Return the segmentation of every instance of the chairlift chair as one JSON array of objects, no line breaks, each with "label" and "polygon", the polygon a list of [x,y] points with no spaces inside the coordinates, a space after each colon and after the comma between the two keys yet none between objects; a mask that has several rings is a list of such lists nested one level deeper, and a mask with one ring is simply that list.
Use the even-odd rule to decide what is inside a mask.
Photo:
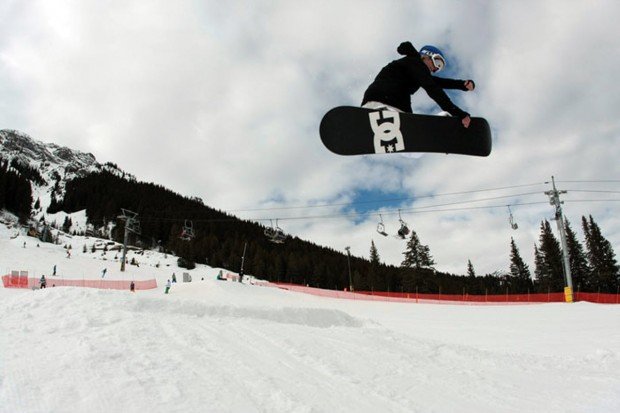
[{"label": "chairlift chair", "polygon": [[410,231],[405,221],[402,220],[401,213],[399,209],[399,217],[400,227],[398,231],[397,230],[398,235],[401,239],[405,239],[406,237],[410,232]]},{"label": "chairlift chair", "polygon": [[180,236],[181,239],[185,241],[189,241],[194,238],[193,224],[191,220],[185,220],[184,225],[184,227]]},{"label": "chairlift chair", "polygon": [[276,224],[274,228],[273,223],[272,221],[272,227],[268,228],[266,228],[264,232],[268,239],[270,241],[277,244],[281,244],[285,242],[286,236],[284,232],[278,225],[276,219]]},{"label": "chairlift chair", "polygon": [[514,218],[511,211],[510,206],[507,206],[509,211],[509,223],[511,227],[513,230],[517,230],[518,229],[518,225],[514,220]]},{"label": "chairlift chair", "polygon": [[286,236],[284,232],[280,229],[278,228],[277,227],[274,235],[271,240],[271,241],[275,243],[280,244],[284,243]]},{"label": "chairlift chair", "polygon": [[380,216],[381,221],[377,226],[377,232],[382,235],[387,237],[388,235],[385,230],[385,227],[383,221],[381,213]]},{"label": "chairlift chair", "polygon": [[265,236],[270,239],[274,237],[275,235],[275,231],[273,227],[273,222],[271,222],[271,226],[265,228],[264,233]]}]

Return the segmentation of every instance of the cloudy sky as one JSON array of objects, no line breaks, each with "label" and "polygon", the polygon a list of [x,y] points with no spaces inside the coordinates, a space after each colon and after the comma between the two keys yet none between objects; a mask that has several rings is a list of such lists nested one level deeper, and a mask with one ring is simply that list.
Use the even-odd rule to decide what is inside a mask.
[{"label": "cloudy sky", "polygon": [[[288,233],[342,250],[350,244],[353,254],[367,257],[373,239],[384,262],[400,264],[405,243],[393,236],[398,228],[398,213],[430,248],[439,270],[464,273],[469,258],[479,274],[508,269],[510,236],[533,269],[533,246],[537,242],[541,220],[554,216],[545,193],[554,174],[564,194],[564,213],[581,235],[580,216],[591,214],[620,254],[620,150],[620,84],[617,80],[620,67],[620,1],[417,1],[315,0],[311,1],[117,0],[2,0],[0,6],[0,128],[17,129],[39,140],[93,153],[100,162],[114,162],[143,181],[156,182],[185,195],[202,197],[206,204],[244,218],[274,220]],[[418,47],[431,43],[445,50],[449,66],[441,76],[476,80],[476,92],[450,94],[460,107],[491,122],[494,134],[493,151],[488,159],[453,155],[338,157],[323,148],[317,131],[322,115],[333,106],[359,104],[364,91],[381,67],[397,57],[396,46],[406,39]],[[435,114],[440,110],[421,90],[413,98],[414,111]],[[381,215],[390,237],[383,237],[375,231]],[[508,204],[520,228],[513,231],[508,223]]]}]

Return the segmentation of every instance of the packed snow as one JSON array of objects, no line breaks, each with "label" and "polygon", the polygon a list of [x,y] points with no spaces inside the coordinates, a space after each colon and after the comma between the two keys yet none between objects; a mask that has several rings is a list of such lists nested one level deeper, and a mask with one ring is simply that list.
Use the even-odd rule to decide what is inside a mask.
[{"label": "packed snow", "polygon": [[[61,236],[61,245],[43,244],[13,228],[0,225],[0,271],[26,270],[36,277],[46,273],[49,288],[34,290],[0,288],[0,412],[480,412],[620,412],[620,306],[584,303],[483,306],[376,302],[317,297],[266,286],[215,280],[220,269],[200,265],[191,271],[176,267],[176,258],[151,251],[128,256],[139,261],[140,267],[129,265],[123,274],[113,252],[90,252],[96,238]],[[107,267],[106,279],[157,279],[158,289],[134,292],[70,287],[51,288],[53,265],[57,268],[57,277],[97,279]],[[166,296],[163,286],[174,272],[178,281]],[[183,271],[192,274],[192,282],[182,283]],[[72,245],[71,258],[67,258],[65,246]]]}]

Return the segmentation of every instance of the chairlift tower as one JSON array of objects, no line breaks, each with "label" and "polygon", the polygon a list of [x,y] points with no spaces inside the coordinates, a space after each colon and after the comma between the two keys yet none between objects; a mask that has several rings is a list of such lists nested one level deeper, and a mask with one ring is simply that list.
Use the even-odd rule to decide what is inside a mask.
[{"label": "chairlift tower", "polygon": [[567,245],[564,221],[561,205],[564,201],[560,201],[560,194],[564,194],[568,192],[564,190],[558,191],[555,185],[554,177],[552,175],[552,190],[544,192],[549,196],[551,205],[555,206],[555,217],[560,235],[561,244],[562,248],[563,264],[565,279],[565,297],[567,302],[573,302],[573,288],[568,249]]},{"label": "chairlift tower", "polygon": [[244,266],[245,258],[247,247],[247,242],[245,242],[243,252],[241,263],[241,266],[239,274],[239,282],[242,283],[244,274]]},{"label": "chairlift tower", "polygon": [[348,267],[349,277],[349,290],[350,292],[354,292],[353,281],[352,283],[351,267],[350,260],[351,256],[350,251],[350,247],[348,246],[344,248],[347,252]]},{"label": "chairlift tower", "polygon": [[138,214],[134,212],[125,209],[121,209],[123,215],[119,215],[118,218],[125,221],[125,227],[123,249],[122,259],[121,266],[121,272],[125,272],[125,264],[126,260],[127,248],[129,233],[131,232],[138,235],[141,233],[140,226],[139,222],[137,218]]}]

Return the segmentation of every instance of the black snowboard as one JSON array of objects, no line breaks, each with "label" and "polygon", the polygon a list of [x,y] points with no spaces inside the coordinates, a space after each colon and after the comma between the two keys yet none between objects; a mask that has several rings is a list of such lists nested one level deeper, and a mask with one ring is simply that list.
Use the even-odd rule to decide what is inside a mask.
[{"label": "black snowboard", "polygon": [[358,107],[342,106],[332,109],[324,115],[320,125],[320,135],[324,145],[331,151],[340,155],[352,155],[400,152],[428,152],[482,156],[489,156],[492,146],[491,131],[488,123],[485,119],[472,117],[469,128],[464,128],[458,118],[415,114],[384,110],[369,109]]}]

